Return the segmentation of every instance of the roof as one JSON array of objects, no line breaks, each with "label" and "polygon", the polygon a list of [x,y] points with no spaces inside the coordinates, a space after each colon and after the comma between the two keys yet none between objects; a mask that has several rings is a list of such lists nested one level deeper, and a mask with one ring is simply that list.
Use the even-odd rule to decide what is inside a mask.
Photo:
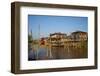
[{"label": "roof", "polygon": [[74,31],[76,32],[72,32],[72,34],[77,34],[82,33],[83,34],[87,34],[87,32],[81,31]]},{"label": "roof", "polygon": [[67,34],[59,32],[57,33],[50,34],[50,36],[57,35],[67,35]]}]

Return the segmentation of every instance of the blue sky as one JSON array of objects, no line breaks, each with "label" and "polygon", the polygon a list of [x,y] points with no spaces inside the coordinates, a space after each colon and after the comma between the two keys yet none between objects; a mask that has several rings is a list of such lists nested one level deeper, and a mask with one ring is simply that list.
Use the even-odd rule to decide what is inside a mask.
[{"label": "blue sky", "polygon": [[88,18],[86,17],[82,17],[68,16],[52,16],[38,15],[28,15],[28,31],[30,32],[32,29],[33,38],[37,39],[39,36],[39,26],[40,28],[40,35],[41,37],[45,37],[49,36],[50,33],[60,32],[68,34],[70,33],[78,30],[86,32],[88,31]]}]

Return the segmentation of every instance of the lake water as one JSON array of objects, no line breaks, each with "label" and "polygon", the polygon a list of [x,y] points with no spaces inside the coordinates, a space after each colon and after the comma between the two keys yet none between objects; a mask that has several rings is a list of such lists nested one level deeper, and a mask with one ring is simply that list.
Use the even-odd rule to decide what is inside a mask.
[{"label": "lake water", "polygon": [[68,59],[81,58],[87,58],[88,56],[88,52],[86,48],[79,48],[69,47],[63,48],[65,47],[50,47],[52,48],[45,47],[41,47],[35,46],[35,48],[36,49],[32,50],[33,49],[29,50],[28,55],[28,60],[44,60],[57,59]]}]

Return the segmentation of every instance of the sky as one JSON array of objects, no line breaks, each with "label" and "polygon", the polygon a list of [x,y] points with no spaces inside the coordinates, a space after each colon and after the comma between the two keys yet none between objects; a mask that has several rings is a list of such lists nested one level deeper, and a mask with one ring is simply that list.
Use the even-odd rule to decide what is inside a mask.
[{"label": "sky", "polygon": [[31,32],[32,31],[33,38],[36,39],[40,37],[48,37],[50,33],[60,32],[63,33],[70,34],[71,32],[80,31],[88,32],[88,17],[83,17],[69,16],[53,16],[39,15],[28,15],[28,32]]}]

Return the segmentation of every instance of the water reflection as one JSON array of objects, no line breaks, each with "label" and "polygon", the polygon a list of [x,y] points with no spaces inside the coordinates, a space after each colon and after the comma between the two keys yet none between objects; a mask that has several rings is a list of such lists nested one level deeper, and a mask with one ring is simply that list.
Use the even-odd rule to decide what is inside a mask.
[{"label": "water reflection", "polygon": [[40,60],[53,59],[65,59],[78,58],[87,58],[88,56],[87,48],[84,48],[80,47],[82,48],[68,47],[49,47],[41,46],[43,47],[35,46],[34,45],[34,49],[29,49],[28,56],[28,60]]}]

